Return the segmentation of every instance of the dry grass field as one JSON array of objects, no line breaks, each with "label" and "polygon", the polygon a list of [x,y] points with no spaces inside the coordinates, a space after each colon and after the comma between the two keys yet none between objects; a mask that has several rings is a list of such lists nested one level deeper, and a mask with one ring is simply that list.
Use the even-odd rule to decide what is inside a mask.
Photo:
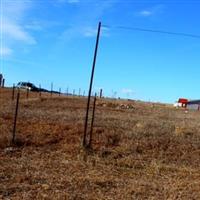
[{"label": "dry grass field", "polygon": [[11,144],[15,105],[16,101],[11,101],[12,89],[0,89],[0,199],[28,200],[33,199],[86,200],[99,199],[105,200],[112,199],[122,200],[131,199],[200,199],[200,113],[193,111],[186,112],[182,109],[176,109],[169,105],[145,103],[141,102],[103,99],[98,99],[94,127],[94,133],[92,146],[93,150],[86,151],[81,147],[86,103],[86,98],[78,97],[63,97],[46,95],[41,97],[36,93],[31,93],[30,98],[26,100],[26,94],[22,92],[20,100],[19,115],[17,125],[17,137],[15,146]]}]

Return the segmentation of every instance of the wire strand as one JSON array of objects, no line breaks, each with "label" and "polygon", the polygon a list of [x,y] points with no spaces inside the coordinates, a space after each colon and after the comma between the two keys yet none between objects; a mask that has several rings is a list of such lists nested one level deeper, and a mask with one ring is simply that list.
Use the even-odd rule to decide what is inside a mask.
[{"label": "wire strand", "polygon": [[149,29],[143,28],[134,27],[122,26],[117,26],[101,25],[105,28],[111,28],[120,29],[133,31],[137,31],[148,32],[155,33],[164,34],[173,35],[186,37],[190,37],[200,39],[200,35],[192,34],[189,33],[175,32],[160,30]]}]

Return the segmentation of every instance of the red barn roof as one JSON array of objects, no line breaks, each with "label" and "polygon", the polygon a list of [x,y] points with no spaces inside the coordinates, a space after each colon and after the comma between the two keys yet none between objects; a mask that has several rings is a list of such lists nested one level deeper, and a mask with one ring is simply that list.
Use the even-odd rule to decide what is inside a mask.
[{"label": "red barn roof", "polygon": [[187,104],[188,103],[188,99],[183,98],[179,98],[178,103]]}]

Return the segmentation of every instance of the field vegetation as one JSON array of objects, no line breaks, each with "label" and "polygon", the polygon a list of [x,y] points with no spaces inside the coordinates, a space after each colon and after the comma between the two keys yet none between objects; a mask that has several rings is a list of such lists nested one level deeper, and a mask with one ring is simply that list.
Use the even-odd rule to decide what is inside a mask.
[{"label": "field vegetation", "polygon": [[38,93],[30,93],[27,100],[25,91],[21,93],[15,146],[11,142],[16,100],[12,102],[12,89],[0,89],[0,199],[28,200],[33,199],[59,199],[80,200],[85,199],[89,200],[96,199],[157,199],[200,199],[200,113],[196,111],[186,111],[182,109],[175,109],[171,105],[136,101],[131,101],[107,99],[97,99],[96,115],[94,124],[92,149],[87,151],[82,148],[82,141],[86,102],[86,98],[82,97],[63,96],[44,94],[40,97]]}]

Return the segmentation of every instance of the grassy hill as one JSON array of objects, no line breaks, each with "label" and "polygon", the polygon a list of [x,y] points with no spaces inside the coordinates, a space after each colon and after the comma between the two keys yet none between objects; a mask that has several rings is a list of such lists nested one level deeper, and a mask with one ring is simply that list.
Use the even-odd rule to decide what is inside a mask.
[{"label": "grassy hill", "polygon": [[181,109],[176,109],[169,105],[120,100],[98,99],[94,127],[93,143],[92,144],[93,150],[86,151],[81,147],[86,103],[86,97],[67,97],[47,94],[43,93],[41,99],[37,93],[30,93],[27,100],[25,92],[21,92],[19,115],[17,124],[16,145],[10,145],[12,133],[15,105],[16,101],[11,101],[12,89],[0,89],[0,199],[72,199],[88,199],[189,199],[200,199],[200,113],[193,111],[186,112]]}]

